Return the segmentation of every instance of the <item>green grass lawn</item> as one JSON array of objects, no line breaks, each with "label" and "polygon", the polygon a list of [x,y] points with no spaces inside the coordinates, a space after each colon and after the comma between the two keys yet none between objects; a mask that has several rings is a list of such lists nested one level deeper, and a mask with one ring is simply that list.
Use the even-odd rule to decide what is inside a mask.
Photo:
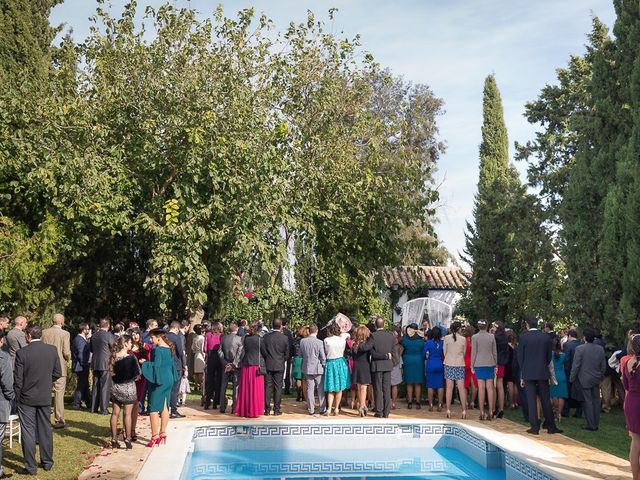
[{"label": "green grass lawn", "polygon": [[[562,419],[559,427],[564,431],[564,435],[598,449],[622,458],[627,459],[629,454],[630,438],[626,430],[624,414],[621,407],[615,407],[608,413],[601,413],[600,427],[597,432],[585,431],[581,427],[586,424],[585,418],[579,419],[571,417]],[[524,420],[520,409],[505,411],[505,417],[518,423],[527,424]]]},{"label": "green grass lawn", "polygon": [[[76,478],[101,450],[109,436],[109,416],[94,414],[83,411],[77,411],[65,408],[65,419],[67,426],[63,429],[53,430],[54,450],[54,467],[49,473],[39,468],[37,477],[16,475],[16,472],[24,467],[21,446],[14,438],[13,450],[8,448],[8,439],[5,435],[3,464],[5,468],[5,472],[15,474],[12,478],[17,479],[37,478],[44,480],[71,480]],[[39,462],[39,455],[36,451],[36,458]]]}]

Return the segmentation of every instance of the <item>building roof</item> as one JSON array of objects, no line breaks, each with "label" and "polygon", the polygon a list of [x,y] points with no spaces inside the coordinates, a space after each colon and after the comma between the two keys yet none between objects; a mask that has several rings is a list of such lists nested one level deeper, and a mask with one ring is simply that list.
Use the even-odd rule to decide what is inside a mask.
[{"label": "building roof", "polygon": [[449,289],[454,290],[467,288],[469,284],[469,280],[468,276],[460,267],[452,266],[404,266],[395,268],[388,268],[383,273],[385,283],[388,288],[392,288],[397,284],[397,288],[404,289],[420,287],[424,286],[433,289]]}]

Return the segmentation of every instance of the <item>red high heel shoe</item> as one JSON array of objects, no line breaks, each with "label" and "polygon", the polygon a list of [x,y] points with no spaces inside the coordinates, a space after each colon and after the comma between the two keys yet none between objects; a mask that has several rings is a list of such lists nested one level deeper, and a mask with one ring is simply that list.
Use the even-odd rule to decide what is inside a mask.
[{"label": "red high heel shoe", "polygon": [[155,435],[152,435],[150,440],[149,441],[146,445],[148,448],[152,448],[153,447],[157,444],[159,443],[160,437]]},{"label": "red high heel shoe", "polygon": [[167,436],[165,433],[161,433],[157,440],[156,439],[156,444],[159,445],[162,443],[162,444],[166,444],[166,440]]}]

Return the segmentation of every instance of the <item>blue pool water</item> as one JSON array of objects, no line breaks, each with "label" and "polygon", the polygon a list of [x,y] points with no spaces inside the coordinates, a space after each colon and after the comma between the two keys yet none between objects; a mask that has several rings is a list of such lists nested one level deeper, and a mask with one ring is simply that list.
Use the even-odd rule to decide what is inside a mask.
[{"label": "blue pool water", "polygon": [[338,450],[325,449],[307,450],[302,449],[268,450],[250,450],[196,451],[188,457],[182,476],[183,480],[226,479],[246,479],[250,478],[269,479],[346,479],[351,478],[366,479],[371,478],[448,480],[461,479],[505,480],[505,470],[501,468],[484,468],[461,452],[451,448],[351,448]]}]

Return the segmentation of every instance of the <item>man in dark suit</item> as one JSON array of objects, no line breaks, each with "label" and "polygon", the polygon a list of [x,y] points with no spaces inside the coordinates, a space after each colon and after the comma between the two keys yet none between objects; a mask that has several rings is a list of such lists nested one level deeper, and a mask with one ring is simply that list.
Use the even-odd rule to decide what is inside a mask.
[{"label": "man in dark suit", "polygon": [[569,379],[570,383],[574,383],[578,381],[582,390],[583,402],[583,406],[587,422],[583,429],[593,431],[597,431],[599,427],[601,405],[600,396],[600,383],[603,378],[606,371],[606,361],[604,349],[601,345],[594,343],[595,335],[594,329],[590,328],[585,328],[584,335],[586,343],[581,345],[576,348],[571,373]]},{"label": "man in dark suit", "polygon": [[294,353],[294,343],[293,334],[288,327],[286,319],[282,319],[282,331],[289,341],[289,356],[286,360],[284,379],[284,391],[285,395],[290,395],[291,380],[292,360]]},{"label": "man in dark suit", "polygon": [[80,333],[75,337],[71,346],[72,364],[72,370],[77,378],[77,384],[73,396],[72,408],[76,409],[80,409],[83,401],[88,409],[90,405],[91,400],[89,386],[89,377],[90,367],[89,362],[91,351],[90,352],[89,337],[90,329],[87,323],[80,324]]},{"label": "man in dark suit", "polygon": [[553,323],[549,322],[546,322],[544,326],[544,330],[553,345],[553,342],[557,337]]},{"label": "man in dark suit", "polygon": [[[569,382],[571,372],[575,355],[575,350],[581,343],[578,339],[578,335],[576,329],[570,329],[567,334],[567,341],[562,348],[565,355],[564,367],[567,380]],[[580,389],[579,384],[574,388],[572,384],[568,382],[569,399],[565,402],[562,413],[562,416],[567,417],[570,415],[570,408],[575,408],[574,418],[582,418],[582,408],[581,404],[582,400],[582,396],[577,394]]]},{"label": "man in dark suit", "polygon": [[286,366],[286,362],[290,355],[290,343],[288,338],[283,332],[282,320],[277,319],[273,321],[273,330],[262,338],[262,344],[265,354],[266,373],[265,400],[265,415],[269,415],[271,406],[271,398],[274,397],[274,415],[281,415],[281,400],[284,374]]},{"label": "man in dark suit", "polygon": [[523,416],[525,422],[528,422],[528,404],[525,389],[519,380],[521,377],[521,371],[520,366],[518,362],[518,355],[514,353],[512,361],[512,370],[513,378],[516,379],[515,383],[517,390],[521,403],[521,409]]},{"label": "man in dark suit", "polygon": [[375,320],[375,325],[376,331],[371,334],[373,341],[373,346],[370,352],[371,358],[371,368],[375,399],[375,417],[382,418],[380,417],[388,418],[390,412],[391,402],[391,370],[393,369],[392,352],[395,341],[394,337],[392,333],[384,330],[384,319],[378,316]]},{"label": "man in dark suit", "polygon": [[42,330],[39,325],[30,325],[27,329],[27,340],[29,344],[16,352],[14,378],[14,390],[17,403],[22,435],[22,445],[25,467],[21,474],[32,475],[37,475],[36,451],[36,437],[39,445],[41,465],[45,471],[49,471],[53,466],[53,447],[52,428],[50,419],[51,413],[51,394],[54,381],[62,376],[60,361],[56,347],[41,342]]},{"label": "man in dark suit", "polygon": [[243,338],[237,335],[238,328],[235,323],[231,323],[227,334],[223,336],[220,341],[220,351],[222,363],[222,369],[220,393],[220,412],[225,414],[227,405],[226,389],[230,381],[232,384],[232,401],[235,406],[236,400],[240,368],[239,364],[243,355]]},{"label": "man in dark suit", "polygon": [[167,338],[174,343],[176,354],[174,358],[175,367],[179,375],[177,380],[174,383],[171,393],[171,411],[170,418],[185,418],[177,409],[180,383],[184,373],[184,369],[186,365],[183,335],[181,335],[182,324],[177,321],[173,321],[170,326],[170,330],[167,334]]},{"label": "man in dark suit", "polygon": [[108,409],[111,391],[111,376],[109,370],[110,365],[111,349],[115,341],[114,335],[109,331],[111,324],[109,319],[105,318],[100,320],[100,329],[91,337],[90,344],[90,349],[92,353],[92,358],[91,365],[93,372],[93,385],[91,401],[91,411],[106,415],[110,413]]},{"label": "man in dark suit", "polygon": [[539,434],[540,424],[537,411],[536,399],[539,395],[545,419],[545,424],[549,433],[561,433],[561,430],[556,427],[549,392],[549,364],[552,359],[552,350],[548,335],[544,332],[537,329],[538,319],[533,316],[525,318],[529,330],[521,335],[517,351],[518,361],[520,368],[520,383],[525,389],[528,406],[529,420],[531,427],[527,432],[535,435]]}]

